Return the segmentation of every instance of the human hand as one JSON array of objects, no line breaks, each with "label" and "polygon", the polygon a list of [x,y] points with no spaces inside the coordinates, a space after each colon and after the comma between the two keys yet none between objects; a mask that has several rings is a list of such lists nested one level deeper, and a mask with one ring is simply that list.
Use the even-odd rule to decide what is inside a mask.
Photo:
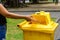
[{"label": "human hand", "polygon": [[32,16],[27,15],[25,19],[31,23],[33,22],[37,22],[37,20],[33,18],[32,17]]},{"label": "human hand", "polygon": [[29,15],[26,15],[24,19],[28,20],[26,21],[31,21],[32,19],[33,18]]}]

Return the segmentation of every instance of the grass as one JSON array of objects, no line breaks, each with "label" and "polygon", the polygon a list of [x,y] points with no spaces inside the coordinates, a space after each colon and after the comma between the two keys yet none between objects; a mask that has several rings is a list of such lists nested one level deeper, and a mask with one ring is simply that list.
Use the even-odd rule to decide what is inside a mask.
[{"label": "grass", "polygon": [[23,37],[22,32],[23,34],[22,30],[19,30],[21,29],[17,27],[17,24],[23,21],[25,19],[7,19],[7,31],[6,40],[23,40]]},{"label": "grass", "polygon": [[[21,29],[17,27],[17,24],[25,20],[23,19],[8,19],[7,17],[7,31],[6,40],[23,40],[23,32],[24,31],[20,30]],[[55,19],[57,18],[52,18],[53,21],[57,20]]]}]

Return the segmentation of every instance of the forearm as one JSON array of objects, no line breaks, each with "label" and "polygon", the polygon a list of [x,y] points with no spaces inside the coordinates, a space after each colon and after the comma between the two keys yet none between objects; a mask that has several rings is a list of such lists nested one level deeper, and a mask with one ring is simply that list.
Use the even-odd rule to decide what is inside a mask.
[{"label": "forearm", "polygon": [[20,19],[25,19],[27,17],[25,15],[21,15],[9,12],[5,15],[8,19],[9,18],[19,19],[22,18]]},{"label": "forearm", "polygon": [[30,19],[26,16],[17,14],[9,12],[8,11],[1,3],[0,5],[0,14],[8,18],[10,18],[21,19],[19,18]]}]

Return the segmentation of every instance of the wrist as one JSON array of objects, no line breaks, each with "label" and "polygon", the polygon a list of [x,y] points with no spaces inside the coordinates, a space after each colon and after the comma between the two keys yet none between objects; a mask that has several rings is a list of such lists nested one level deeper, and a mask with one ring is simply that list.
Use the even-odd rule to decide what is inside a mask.
[{"label": "wrist", "polygon": [[23,15],[21,17],[22,19],[26,19],[28,17]]}]

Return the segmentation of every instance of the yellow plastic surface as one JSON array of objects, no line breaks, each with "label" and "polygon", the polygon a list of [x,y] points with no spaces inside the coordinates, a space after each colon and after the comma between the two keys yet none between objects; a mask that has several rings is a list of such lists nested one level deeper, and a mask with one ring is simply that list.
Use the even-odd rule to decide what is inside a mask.
[{"label": "yellow plastic surface", "polygon": [[[32,18],[37,20],[40,24],[45,24],[45,25],[49,24],[51,20],[50,15],[50,13],[48,12],[40,11],[42,12],[37,12],[34,14],[32,14]],[[33,23],[34,23],[34,22],[33,21]]]},{"label": "yellow plastic surface", "polygon": [[25,20],[25,21],[19,24],[20,29],[22,29],[24,34],[24,40],[54,40],[54,32],[56,28],[58,25],[58,23],[53,22],[50,17],[50,13],[48,12],[40,11],[42,12],[36,12],[36,13],[31,15],[33,19],[36,19],[38,21],[36,22],[32,21],[32,24],[29,24],[29,22]]}]

